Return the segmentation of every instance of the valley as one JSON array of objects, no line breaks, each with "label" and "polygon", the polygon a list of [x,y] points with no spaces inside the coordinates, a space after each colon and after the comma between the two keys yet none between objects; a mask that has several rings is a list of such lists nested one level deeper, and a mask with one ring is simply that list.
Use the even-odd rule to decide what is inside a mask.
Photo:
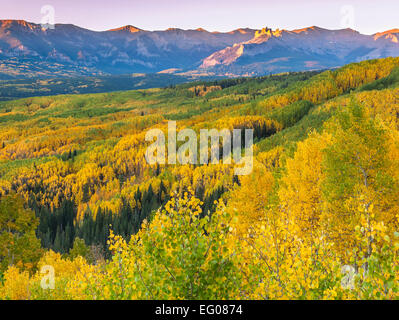
[{"label": "valley", "polygon": [[[292,72],[275,75],[194,81],[157,88],[87,94],[66,94],[26,98],[0,102],[0,211],[4,222],[18,220],[11,238],[1,238],[4,246],[13,250],[12,265],[7,254],[0,250],[1,271],[0,298],[8,299],[397,299],[399,292],[398,254],[399,126],[399,57],[364,61],[325,71]],[[169,121],[176,121],[178,131],[187,127],[198,133],[203,129],[253,129],[253,170],[248,176],[234,175],[234,164],[174,165],[148,164],[145,160],[147,130],[157,128],[167,133]],[[363,269],[367,262],[368,274],[351,287],[342,285],[342,266],[351,264]],[[45,290],[40,287],[40,268],[45,265],[55,266],[57,290]]]}]

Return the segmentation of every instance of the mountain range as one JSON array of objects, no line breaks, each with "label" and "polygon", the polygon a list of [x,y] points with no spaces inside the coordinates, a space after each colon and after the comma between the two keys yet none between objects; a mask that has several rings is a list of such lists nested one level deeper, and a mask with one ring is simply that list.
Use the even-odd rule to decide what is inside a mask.
[{"label": "mountain range", "polygon": [[364,35],[352,29],[330,30],[315,26],[291,31],[265,28],[261,30],[247,29],[239,29],[229,32],[209,32],[203,29],[187,30],[172,28],[162,31],[149,31],[130,26],[99,32],[89,30],[70,24],[57,24],[51,28],[44,28],[39,24],[31,23],[21,20],[0,20],[0,79],[18,79],[34,77],[67,77],[140,73],[166,73],[182,75],[252,76],[293,71],[317,70],[337,67],[345,64],[369,59],[399,56],[399,28],[371,35]]}]

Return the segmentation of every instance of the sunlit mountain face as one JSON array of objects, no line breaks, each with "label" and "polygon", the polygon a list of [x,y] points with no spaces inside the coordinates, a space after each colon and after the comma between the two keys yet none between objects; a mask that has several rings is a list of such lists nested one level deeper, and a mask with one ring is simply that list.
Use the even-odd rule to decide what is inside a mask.
[{"label": "sunlit mountain face", "polygon": [[132,73],[158,73],[221,75],[259,75],[291,71],[317,70],[337,67],[352,62],[399,55],[399,30],[395,29],[371,35],[364,35],[352,29],[330,30],[314,27],[297,30],[273,30],[266,28],[262,30],[240,29],[229,32],[209,32],[203,29],[185,30],[172,28],[162,31],[147,31],[130,25],[102,32],[97,32],[66,24],[58,24],[52,29],[45,29],[41,25],[19,20],[1,20],[0,25],[0,79],[36,77],[65,77],[95,75],[114,75]]},{"label": "sunlit mountain face", "polygon": [[204,59],[200,67],[218,73],[228,72],[240,74],[263,74],[268,72],[297,71],[302,70],[323,69],[337,67],[349,63],[365,60],[399,55],[398,30],[392,30],[379,34],[368,36],[351,29],[335,30],[329,30],[316,27],[290,31],[284,30],[273,31],[269,29],[258,31],[253,39],[223,49]]}]

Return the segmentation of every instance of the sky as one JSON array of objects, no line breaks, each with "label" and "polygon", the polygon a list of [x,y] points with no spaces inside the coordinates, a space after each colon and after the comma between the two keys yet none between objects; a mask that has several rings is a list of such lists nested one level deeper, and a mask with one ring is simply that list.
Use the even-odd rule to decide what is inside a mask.
[{"label": "sky", "polygon": [[0,19],[19,19],[37,23],[52,21],[56,23],[71,23],[92,30],[101,31],[128,25],[132,25],[145,30],[164,30],[168,28],[195,29],[200,27],[209,31],[217,31],[224,32],[247,27],[255,29],[260,29],[264,27],[286,29],[291,30],[315,25],[321,27],[329,29],[340,29],[349,27],[365,34],[371,34],[392,29],[399,28],[399,0],[308,0],[304,1],[292,0],[276,0],[272,1],[264,0],[0,0]]}]

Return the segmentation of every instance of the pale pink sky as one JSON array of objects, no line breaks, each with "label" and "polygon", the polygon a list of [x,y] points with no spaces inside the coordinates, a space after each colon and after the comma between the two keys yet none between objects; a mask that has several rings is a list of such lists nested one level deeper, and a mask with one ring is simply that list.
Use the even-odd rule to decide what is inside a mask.
[{"label": "pale pink sky", "polygon": [[330,29],[337,29],[350,26],[363,33],[368,34],[395,28],[399,28],[399,0],[308,0],[304,1],[290,0],[195,0],[0,0],[0,19],[21,19],[38,23],[42,21],[41,7],[45,5],[52,5],[55,10],[55,23],[71,23],[86,28],[99,31],[130,24],[146,30],[163,30],[170,27],[189,29],[201,27],[210,31],[228,31],[239,28],[248,27],[258,29],[266,26],[274,28],[292,29],[315,25]]}]

